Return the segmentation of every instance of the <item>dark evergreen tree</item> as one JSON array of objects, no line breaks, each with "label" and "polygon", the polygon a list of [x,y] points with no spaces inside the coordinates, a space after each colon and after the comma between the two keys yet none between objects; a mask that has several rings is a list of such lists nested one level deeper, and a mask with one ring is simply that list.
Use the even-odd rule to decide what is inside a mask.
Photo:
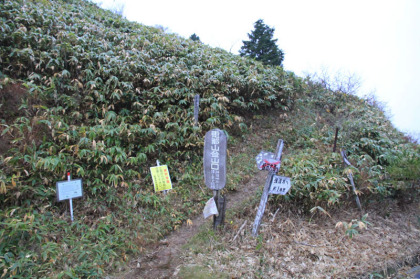
[{"label": "dark evergreen tree", "polygon": [[240,51],[240,55],[252,58],[262,62],[267,65],[275,65],[280,66],[284,59],[284,54],[282,50],[276,45],[277,39],[273,39],[273,36],[275,29],[268,26],[264,24],[263,20],[260,19],[254,23],[254,29],[248,36],[250,40],[248,41],[243,41],[243,45]]},{"label": "dark evergreen tree", "polygon": [[195,33],[191,35],[190,38],[191,40],[195,41],[199,41],[200,43],[200,40],[199,35],[198,37]]}]

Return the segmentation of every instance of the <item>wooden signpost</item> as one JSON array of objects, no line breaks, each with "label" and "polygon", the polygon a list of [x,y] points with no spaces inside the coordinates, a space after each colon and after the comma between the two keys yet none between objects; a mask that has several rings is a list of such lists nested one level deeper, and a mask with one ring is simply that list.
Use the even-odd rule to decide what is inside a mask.
[{"label": "wooden signpost", "polygon": [[253,226],[252,233],[253,236],[257,236],[259,227],[264,213],[269,194],[278,194],[285,195],[290,188],[291,185],[290,178],[281,176],[274,175],[279,171],[281,164],[281,159],[283,147],[283,140],[279,139],[277,145],[275,154],[268,152],[263,151],[256,157],[257,165],[260,170],[268,170],[269,172],[266,181],[257,213]]},{"label": "wooden signpost", "polygon": [[212,190],[219,214],[218,217],[214,216],[214,229],[219,225],[224,223],[225,205],[226,201],[224,197],[220,195],[219,191],[225,187],[226,181],[226,164],[227,142],[226,134],[222,130],[216,129],[206,132],[204,143],[204,156],[203,160],[205,185]]},{"label": "wooden signpost", "polygon": [[197,126],[198,124],[199,108],[200,95],[198,93],[196,96],[195,94],[194,101],[194,126]]}]

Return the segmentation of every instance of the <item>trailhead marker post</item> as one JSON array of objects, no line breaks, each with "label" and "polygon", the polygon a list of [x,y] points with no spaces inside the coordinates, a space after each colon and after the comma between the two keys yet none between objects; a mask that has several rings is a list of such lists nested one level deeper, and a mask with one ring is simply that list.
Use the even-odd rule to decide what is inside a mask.
[{"label": "trailhead marker post", "polygon": [[213,228],[216,229],[218,225],[223,225],[224,221],[226,199],[220,194],[219,190],[224,189],[226,182],[226,165],[227,143],[227,136],[221,129],[212,129],[206,133],[204,143],[203,166],[205,183],[207,187],[213,191],[213,197],[216,203],[218,213],[218,217],[214,215],[213,222]]},{"label": "trailhead marker post", "polygon": [[252,233],[254,237],[258,235],[259,228],[265,209],[269,194],[278,194],[285,195],[290,188],[291,185],[290,178],[276,175],[279,170],[281,166],[281,159],[283,147],[284,145],[283,140],[279,139],[277,145],[275,154],[270,152],[262,151],[257,155],[256,159],[259,170],[268,170],[269,172],[265,184],[261,199],[253,226]]}]

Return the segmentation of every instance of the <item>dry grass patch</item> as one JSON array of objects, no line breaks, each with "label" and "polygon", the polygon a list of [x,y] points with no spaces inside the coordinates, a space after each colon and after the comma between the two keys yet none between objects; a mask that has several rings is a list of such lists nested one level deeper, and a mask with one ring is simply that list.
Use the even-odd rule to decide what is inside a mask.
[{"label": "dry grass patch", "polygon": [[[397,265],[414,256],[420,254],[420,210],[418,203],[413,203],[403,208],[398,207],[396,201],[389,201],[385,207],[383,201],[381,207],[373,204],[367,209],[369,225],[365,228],[358,228],[359,233],[350,238],[344,229],[335,225],[340,222],[349,222],[354,219],[359,219],[359,214],[357,210],[352,208],[331,214],[331,218],[323,216],[311,220],[306,216],[300,215],[284,207],[274,216],[275,210],[267,210],[261,227],[260,234],[256,239],[251,236],[251,228],[255,214],[240,216],[227,221],[226,229],[219,233],[214,233],[209,230],[198,235],[189,248],[184,261],[186,265],[203,266],[227,275],[233,278],[322,278],[365,277]],[[248,224],[233,241],[240,227],[246,220]]]}]

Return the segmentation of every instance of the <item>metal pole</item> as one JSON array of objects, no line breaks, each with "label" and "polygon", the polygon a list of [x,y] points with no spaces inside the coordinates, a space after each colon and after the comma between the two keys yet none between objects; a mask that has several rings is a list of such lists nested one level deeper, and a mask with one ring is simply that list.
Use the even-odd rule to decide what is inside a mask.
[{"label": "metal pole", "polygon": [[[72,198],[70,198],[69,200],[70,208],[71,220],[73,223],[74,219],[73,214],[73,209]],[[72,180],[71,179],[70,172],[67,173],[68,181]]]}]

